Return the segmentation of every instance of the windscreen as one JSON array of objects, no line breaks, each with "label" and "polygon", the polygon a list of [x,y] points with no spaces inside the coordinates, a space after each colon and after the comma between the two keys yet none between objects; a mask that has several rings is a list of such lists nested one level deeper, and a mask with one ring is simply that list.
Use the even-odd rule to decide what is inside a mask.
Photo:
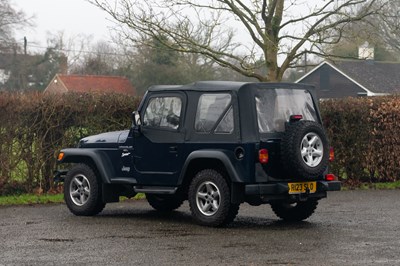
[{"label": "windscreen", "polygon": [[277,89],[258,89],[255,99],[258,119],[259,132],[262,133],[285,132],[285,122],[288,122],[291,115],[302,115],[304,120],[318,121],[317,115],[311,95],[307,90],[275,88]]}]

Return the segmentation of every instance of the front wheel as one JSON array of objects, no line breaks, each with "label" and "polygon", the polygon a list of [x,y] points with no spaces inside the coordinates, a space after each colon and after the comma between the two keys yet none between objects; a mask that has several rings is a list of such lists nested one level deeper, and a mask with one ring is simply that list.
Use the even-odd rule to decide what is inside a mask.
[{"label": "front wheel", "polygon": [[203,225],[216,227],[225,225],[233,221],[237,214],[239,209],[239,204],[232,204],[230,200],[230,190],[227,182],[224,178],[222,174],[213,169],[206,169],[197,173],[190,185],[188,197],[191,211],[194,218],[199,224]]},{"label": "front wheel", "polygon": [[69,210],[74,214],[80,216],[90,216],[95,215],[102,211],[106,204],[102,202],[101,191],[101,185],[96,176],[92,168],[85,164],[79,164],[69,170],[65,178],[64,185],[64,199]]},{"label": "front wheel", "polygon": [[275,214],[280,218],[286,221],[293,222],[301,221],[306,219],[310,217],[314,212],[318,204],[318,200],[308,200],[304,202],[297,202],[293,203],[285,202],[275,202],[271,203],[271,207]]}]

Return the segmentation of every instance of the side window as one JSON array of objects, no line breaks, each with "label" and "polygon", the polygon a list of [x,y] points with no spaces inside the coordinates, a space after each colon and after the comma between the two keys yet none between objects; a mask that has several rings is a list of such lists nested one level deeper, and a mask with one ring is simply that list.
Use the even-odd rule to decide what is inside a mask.
[{"label": "side window", "polygon": [[143,119],[143,126],[147,126],[164,128],[177,129],[179,125],[181,113],[182,103],[181,99],[178,97],[154,97],[156,98],[151,98],[146,108]]},{"label": "side window", "polygon": [[234,128],[234,124],[233,119],[234,119],[233,114],[233,110],[232,106],[231,106],[228,111],[218,125],[215,130],[215,133],[220,133],[229,134],[233,132]]},{"label": "side window", "polygon": [[226,93],[221,94],[204,94],[200,97],[198,105],[197,110],[195,121],[195,131],[202,133],[210,133],[213,128],[216,128],[214,133],[232,133],[234,128],[233,121],[233,111],[232,106],[228,107],[231,103],[231,95]]}]

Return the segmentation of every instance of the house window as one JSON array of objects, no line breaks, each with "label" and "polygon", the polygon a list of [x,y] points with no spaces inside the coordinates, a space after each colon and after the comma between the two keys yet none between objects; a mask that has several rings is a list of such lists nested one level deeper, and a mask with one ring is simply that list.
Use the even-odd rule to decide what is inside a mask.
[{"label": "house window", "polygon": [[328,91],[331,89],[330,86],[330,67],[326,65],[325,65],[321,67],[320,72],[320,89],[323,91]]}]

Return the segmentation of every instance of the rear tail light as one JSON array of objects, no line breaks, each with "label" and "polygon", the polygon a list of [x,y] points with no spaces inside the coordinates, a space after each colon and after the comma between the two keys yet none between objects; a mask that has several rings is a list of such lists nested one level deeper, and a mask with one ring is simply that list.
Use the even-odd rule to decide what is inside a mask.
[{"label": "rear tail light", "polygon": [[328,181],[336,181],[339,179],[333,174],[326,174],[325,176],[325,180]]},{"label": "rear tail light", "polygon": [[291,122],[295,122],[300,120],[304,117],[301,115],[291,115],[290,118],[289,122],[290,121]]},{"label": "rear tail light", "polygon": [[335,158],[334,151],[333,147],[330,147],[329,154],[329,162],[330,162],[334,161],[334,156]]},{"label": "rear tail light", "polygon": [[266,149],[260,149],[259,152],[259,162],[262,164],[264,164],[268,163],[269,157],[268,150]]}]

